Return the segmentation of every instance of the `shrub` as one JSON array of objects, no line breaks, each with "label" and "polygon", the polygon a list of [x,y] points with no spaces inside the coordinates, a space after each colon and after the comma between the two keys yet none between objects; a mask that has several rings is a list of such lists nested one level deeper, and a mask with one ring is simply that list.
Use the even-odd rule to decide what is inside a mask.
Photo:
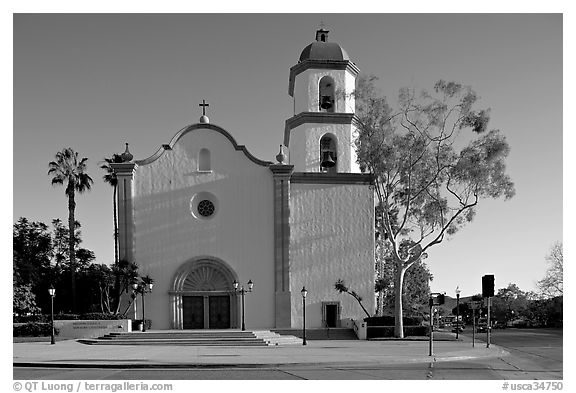
[{"label": "shrub", "polygon": [[[374,326],[367,329],[367,338],[388,337],[394,337],[394,326]],[[404,326],[404,337],[415,336],[427,336],[429,328],[425,326]]]},{"label": "shrub", "polygon": [[429,334],[429,327],[425,326],[406,326],[408,327],[404,327],[404,332],[405,336],[428,336]]},{"label": "shrub", "polygon": [[94,313],[89,313],[81,314],[79,319],[88,320],[115,320],[122,319],[120,315],[116,314],[104,313],[92,312]]},{"label": "shrub", "polygon": [[[55,314],[54,317],[55,320],[76,320],[80,319],[78,314]],[[50,316],[47,317],[50,318]]]},{"label": "shrub", "polygon": [[19,323],[38,322],[50,322],[50,316],[40,314],[37,314],[33,315],[13,315],[13,323]]},{"label": "shrub", "polygon": [[[364,321],[367,322],[367,326],[395,326],[395,320],[394,316],[379,316],[377,317],[373,317],[365,318]],[[408,317],[403,317],[403,322],[404,326],[416,326],[421,324],[423,318],[419,316],[414,316]]]},{"label": "shrub", "polygon": [[[123,319],[120,315],[116,314],[93,312],[94,313],[74,314],[54,314],[54,319],[57,320],[114,320]],[[18,316],[14,315],[13,318],[13,323],[24,323],[33,322],[46,323],[50,323],[51,319],[51,314],[37,314],[35,315]]]},{"label": "shrub", "polygon": [[394,337],[394,327],[392,326],[383,326],[371,327],[369,326],[367,330],[367,338],[386,337]]},{"label": "shrub", "polygon": [[[51,323],[30,322],[20,325],[13,325],[13,337],[21,337],[25,336],[29,337],[31,336],[35,337],[44,336],[50,336],[52,331],[52,327]],[[55,335],[58,335],[59,331],[55,327]]]}]

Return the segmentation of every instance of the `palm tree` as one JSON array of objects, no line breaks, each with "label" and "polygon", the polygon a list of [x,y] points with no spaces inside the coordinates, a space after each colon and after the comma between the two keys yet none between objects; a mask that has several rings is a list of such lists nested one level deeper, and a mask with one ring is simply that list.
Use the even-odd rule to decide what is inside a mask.
[{"label": "palm tree", "polygon": [[76,192],[82,193],[86,190],[90,189],[93,182],[92,178],[86,173],[87,165],[86,166],[87,158],[78,159],[78,153],[71,148],[65,148],[61,151],[57,152],[55,156],[56,160],[49,163],[49,168],[48,175],[52,176],[51,185],[66,185],[65,193],[68,197],[68,205],[69,215],[68,219],[69,229],[69,248],[72,285],[72,312],[76,312],[76,308],[75,255],[74,249],[75,237],[75,219],[74,215],[76,206],[75,197]]},{"label": "palm tree", "polygon": [[350,291],[343,280],[342,279],[338,279],[335,284],[335,288],[339,293],[343,293],[343,292],[347,293],[356,299],[362,309],[367,316],[367,318],[371,316],[365,308],[363,304],[362,303],[362,297],[358,295],[355,291]]},{"label": "palm tree", "polygon": [[100,168],[106,171],[106,173],[103,177],[104,182],[110,184],[113,188],[113,204],[114,226],[114,230],[115,264],[119,263],[118,262],[118,235],[117,212],[117,190],[118,180],[117,175],[115,171],[110,164],[115,163],[120,163],[124,162],[122,155],[114,153],[111,158],[105,158]]}]

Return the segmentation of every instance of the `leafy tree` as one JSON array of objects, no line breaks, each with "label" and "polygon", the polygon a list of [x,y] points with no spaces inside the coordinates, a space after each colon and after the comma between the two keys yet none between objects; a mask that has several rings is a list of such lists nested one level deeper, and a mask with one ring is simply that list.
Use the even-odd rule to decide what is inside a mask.
[{"label": "leafy tree", "polygon": [[495,296],[492,299],[491,314],[491,319],[506,322],[510,322],[513,318],[523,316],[528,308],[528,299],[526,293],[521,290],[516,284],[510,283],[507,287],[499,289]]},{"label": "leafy tree", "polygon": [[68,207],[69,215],[68,219],[69,235],[69,258],[72,269],[71,279],[72,287],[72,311],[76,312],[76,292],[75,269],[76,265],[74,236],[75,228],[75,210],[76,206],[75,197],[76,192],[81,193],[90,189],[93,182],[92,178],[86,173],[87,169],[87,158],[78,159],[78,153],[71,148],[65,148],[61,151],[56,153],[55,160],[49,163],[48,175],[52,176],[51,181],[52,185],[65,185],[65,193],[68,198]]},{"label": "leafy tree", "polygon": [[107,264],[92,264],[87,268],[86,273],[91,283],[97,287],[100,311],[103,313],[112,313],[112,301],[111,292],[114,288],[115,278],[112,270]]},{"label": "leafy tree", "polygon": [[[434,278],[423,260],[414,263],[411,269],[406,272],[405,281],[405,285],[403,288],[403,303],[404,307],[403,312],[407,315],[420,315],[427,312],[427,306],[430,293],[429,283]],[[378,239],[376,252],[377,272],[378,277],[375,284],[375,290],[378,294],[378,314],[381,315],[387,314],[391,315],[394,310],[394,279],[397,273],[397,266],[391,256],[386,244],[382,239]]]},{"label": "leafy tree", "polygon": [[538,282],[538,287],[543,296],[549,297],[562,296],[563,294],[563,246],[562,242],[556,242],[552,247],[550,252],[546,259],[549,265],[545,277]]},{"label": "leafy tree", "polygon": [[[53,265],[56,275],[64,271],[72,270],[72,266],[70,263],[70,250],[69,246],[70,242],[69,229],[64,225],[60,219],[52,219],[52,229]],[[76,250],[81,242],[81,224],[76,220],[74,224],[74,236],[72,241],[74,242],[74,250]],[[79,249],[76,254],[81,251]],[[80,267],[76,266],[76,270]]]},{"label": "leafy tree", "polygon": [[32,290],[32,284],[22,284],[18,285],[15,281],[13,284],[13,313],[18,315],[35,314],[40,311],[36,304],[36,298],[34,293]]},{"label": "leafy tree", "polygon": [[525,315],[532,324],[538,326],[557,327],[561,327],[563,323],[563,296],[556,296],[558,297],[539,299],[535,299],[529,302]]},{"label": "leafy tree", "polygon": [[[113,301],[114,305],[113,310],[114,314],[119,314],[121,305],[121,301],[123,293],[129,293],[132,284],[138,278],[138,267],[136,263],[121,259],[118,263],[112,266],[112,270],[115,282],[113,293]],[[125,314],[127,310],[123,313]]]},{"label": "leafy tree", "polygon": [[50,261],[52,257],[52,251],[51,236],[46,225],[41,222],[31,222],[21,216],[18,221],[13,224],[13,266],[15,285],[30,285],[34,286],[38,284],[44,275],[46,275],[50,269]]},{"label": "leafy tree", "polygon": [[390,244],[392,258],[397,267],[394,281],[395,297],[395,337],[403,337],[403,285],[407,270],[423,257],[429,249],[455,233],[473,219],[479,199],[488,198],[510,198],[515,194],[513,182],[505,172],[505,160],[509,152],[509,147],[504,136],[497,130],[488,130],[489,110],[475,108],[478,97],[471,88],[454,82],[437,81],[432,92],[422,91],[418,95],[414,89],[401,89],[397,109],[393,109],[377,89],[375,77],[360,77],[358,81],[355,96],[358,125],[357,154],[360,168],[373,174],[377,204],[377,231]]},{"label": "leafy tree", "polygon": [[371,316],[365,308],[362,303],[362,297],[358,295],[355,291],[350,291],[348,287],[347,287],[342,279],[338,279],[335,284],[335,289],[341,293],[347,293],[353,297],[358,302],[360,306],[367,316],[367,318]]},{"label": "leafy tree", "polygon": [[122,155],[114,153],[110,158],[105,158],[100,168],[106,172],[103,178],[104,182],[110,184],[113,188],[113,209],[114,231],[115,263],[118,263],[118,234],[117,211],[117,191],[118,181],[117,174],[110,164],[116,163],[120,163],[124,162]]}]

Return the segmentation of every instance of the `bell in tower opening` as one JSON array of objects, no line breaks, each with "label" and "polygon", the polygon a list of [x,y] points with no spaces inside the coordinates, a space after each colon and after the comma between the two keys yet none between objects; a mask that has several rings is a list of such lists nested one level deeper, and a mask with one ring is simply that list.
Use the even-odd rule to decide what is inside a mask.
[{"label": "bell in tower opening", "polygon": [[328,135],[324,135],[320,141],[320,168],[321,172],[335,173],[337,172],[336,163],[337,156],[336,155],[336,148],[335,137]]},{"label": "bell in tower opening", "polygon": [[334,82],[332,77],[329,76],[325,76],[320,79],[319,84],[319,94],[320,98],[319,100],[320,106],[319,110],[326,112],[334,112]]}]

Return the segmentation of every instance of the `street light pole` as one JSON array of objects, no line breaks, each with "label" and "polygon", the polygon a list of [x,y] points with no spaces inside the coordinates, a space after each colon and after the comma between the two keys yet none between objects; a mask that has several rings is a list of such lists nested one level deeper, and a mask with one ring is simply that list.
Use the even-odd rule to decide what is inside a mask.
[{"label": "street light pole", "polygon": [[307,295],[307,291],[305,287],[303,287],[301,291],[301,293],[303,301],[303,344],[301,345],[307,345],[306,336],[306,307],[305,300]]},{"label": "street light pole", "polygon": [[[146,332],[145,311],[145,296],[146,292],[152,292],[153,285],[151,278],[148,282],[143,281],[139,282],[134,282],[132,285],[135,293],[134,302],[136,302],[137,297],[137,293],[140,292],[142,299],[142,332]],[[136,317],[136,307],[135,309],[135,319]]]},{"label": "street light pole", "polygon": [[429,350],[429,356],[433,356],[433,309],[434,301],[431,293],[429,300],[430,324],[429,322],[430,329]]},{"label": "street light pole", "polygon": [[144,302],[145,296],[145,288],[146,287],[142,286],[142,294],[141,292],[142,300],[142,312],[143,330],[141,331],[145,332],[146,331],[145,312],[145,300]]},{"label": "street light pole", "polygon": [[487,297],[487,329],[486,327],[487,332],[486,347],[489,348],[490,346],[490,337],[491,323],[490,316],[491,318],[490,311],[491,301],[491,297]]},{"label": "street light pole", "polygon": [[49,289],[49,293],[51,297],[51,345],[55,344],[55,338],[54,317],[54,305],[55,289],[52,284]]},{"label": "street light pole", "polygon": [[253,286],[254,285],[251,279],[247,282],[248,289],[246,290],[243,285],[240,290],[239,288],[239,283],[235,280],[233,283],[234,290],[239,293],[240,293],[241,297],[241,315],[242,313],[241,322],[241,330],[245,332],[245,298],[244,298],[246,293],[252,292]]},{"label": "street light pole", "polygon": [[457,301],[456,314],[457,317],[456,322],[456,339],[460,338],[459,337],[460,322],[459,313],[459,307],[460,291],[458,286],[457,285],[456,292],[456,297]]}]

